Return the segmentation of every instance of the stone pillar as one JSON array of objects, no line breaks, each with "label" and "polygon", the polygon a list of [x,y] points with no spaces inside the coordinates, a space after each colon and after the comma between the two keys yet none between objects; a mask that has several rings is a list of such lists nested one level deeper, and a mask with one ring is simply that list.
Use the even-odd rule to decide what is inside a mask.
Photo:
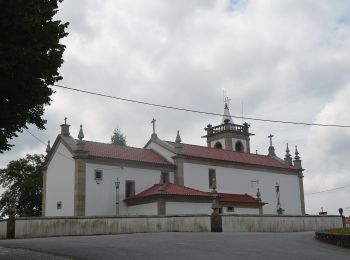
[{"label": "stone pillar", "polygon": [[214,200],[213,198],[212,209],[213,211],[211,215],[211,232],[222,232],[222,216],[219,211],[220,211],[220,206],[218,198],[218,194],[214,192],[213,194]]},{"label": "stone pillar", "polygon": [[75,158],[75,175],[74,196],[74,216],[85,216],[85,199],[86,179],[86,163],[85,159],[81,158]]},{"label": "stone pillar", "polygon": [[166,202],[164,198],[160,198],[157,202],[157,214],[160,215],[164,215],[162,216],[166,215]]},{"label": "stone pillar", "polygon": [[46,187],[47,171],[47,167],[46,165],[43,171],[43,179],[42,196],[42,214],[43,218],[45,216],[46,204]]},{"label": "stone pillar", "polygon": [[182,185],[183,187],[184,183],[184,160],[181,158],[177,157],[175,158],[174,159],[174,163],[176,167],[175,169],[175,173],[174,180],[175,184]]}]

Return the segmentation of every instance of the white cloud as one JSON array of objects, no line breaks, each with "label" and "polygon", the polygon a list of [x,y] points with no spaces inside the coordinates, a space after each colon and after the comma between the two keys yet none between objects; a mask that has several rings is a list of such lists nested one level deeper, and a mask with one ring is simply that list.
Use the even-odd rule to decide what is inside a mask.
[{"label": "white cloud", "polygon": [[[60,84],[76,88],[167,105],[184,107],[213,112],[222,112],[222,88],[226,90],[231,99],[231,114],[240,115],[243,100],[245,116],[296,121],[348,124],[350,111],[345,102],[349,92],[350,76],[348,70],[350,63],[350,6],[347,1],[261,1],[257,0],[225,1],[171,1],[87,0],[83,1],[64,1],[58,16],[64,21],[70,21],[69,35],[64,41],[67,46],[61,71],[64,79]],[[79,125],[83,123],[86,139],[108,142],[114,128],[118,125],[127,136],[128,145],[143,146],[151,134],[150,120],[157,117],[157,129],[159,136],[171,140],[175,139],[176,131],[180,129],[183,141],[189,143],[205,144],[201,136],[207,123],[219,123],[221,118],[167,110],[76,93],[59,89],[53,97],[52,106],[47,109],[46,116],[48,120],[47,131],[35,133],[46,141],[49,137],[53,142],[65,115],[72,125],[72,132],[76,137]],[[267,136],[271,131],[276,136],[274,141],[278,154],[283,158],[286,142],[299,147],[305,169],[305,192],[335,187],[346,181],[346,172],[349,167],[346,158],[349,154],[347,147],[348,130],[250,122],[255,136],[251,138],[252,151],[267,152],[268,141]],[[329,205],[329,211],[335,214],[337,209],[332,206],[336,200],[341,204],[347,201],[335,192],[306,198],[307,206],[311,213],[316,213],[320,204]],[[35,149],[41,145],[26,136],[15,139],[16,147],[0,159],[3,166],[9,159],[15,159],[25,151]]]}]

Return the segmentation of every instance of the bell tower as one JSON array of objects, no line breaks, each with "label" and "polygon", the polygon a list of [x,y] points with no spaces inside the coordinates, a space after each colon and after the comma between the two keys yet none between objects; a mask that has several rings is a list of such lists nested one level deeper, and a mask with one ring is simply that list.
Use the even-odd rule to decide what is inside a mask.
[{"label": "bell tower", "polygon": [[226,97],[224,101],[224,112],[221,124],[216,126],[213,126],[209,123],[206,128],[204,128],[207,133],[201,138],[206,138],[208,147],[235,151],[242,152],[250,153],[250,136],[255,134],[249,133],[249,129],[250,125],[246,122],[241,125],[234,123],[230,115],[229,108],[229,99]]}]

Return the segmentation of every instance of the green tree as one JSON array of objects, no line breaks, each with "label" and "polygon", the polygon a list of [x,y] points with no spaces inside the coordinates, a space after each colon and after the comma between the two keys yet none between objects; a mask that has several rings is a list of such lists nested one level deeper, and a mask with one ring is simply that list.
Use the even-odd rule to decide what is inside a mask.
[{"label": "green tree", "polygon": [[9,162],[6,168],[0,170],[0,184],[5,190],[0,199],[0,213],[2,217],[7,216],[13,207],[17,215],[22,216],[40,216],[42,211],[42,196],[43,172],[45,160],[43,155],[29,155],[29,154],[24,158]]},{"label": "green tree", "polygon": [[0,5],[1,14],[0,19],[0,101],[0,154],[14,146],[8,141],[17,136],[17,134],[27,128],[27,124],[33,124],[40,129],[45,129],[46,120],[42,119],[44,111],[44,106],[50,105],[51,99],[50,97],[54,91],[49,86],[62,79],[58,71],[63,62],[62,56],[66,46],[59,43],[59,41],[68,34],[65,30],[69,24],[53,19],[54,15],[58,12],[58,2],[62,2],[62,0],[1,0]]},{"label": "green tree", "polygon": [[126,136],[121,132],[120,127],[119,129],[118,127],[114,129],[113,134],[111,137],[111,143],[114,144],[119,145],[126,146]]}]

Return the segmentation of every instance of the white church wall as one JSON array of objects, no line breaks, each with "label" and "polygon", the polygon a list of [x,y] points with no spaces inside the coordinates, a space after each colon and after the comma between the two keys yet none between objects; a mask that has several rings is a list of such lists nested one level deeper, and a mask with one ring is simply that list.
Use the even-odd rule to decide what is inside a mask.
[{"label": "white church wall", "polygon": [[223,213],[226,214],[255,214],[253,215],[259,214],[259,209],[257,208],[244,208],[234,207],[234,211],[229,211],[228,212],[227,207],[223,207]]},{"label": "white church wall", "polygon": [[[159,170],[145,169],[126,167],[115,166],[87,163],[86,172],[86,210],[85,212],[86,216],[109,215],[116,215],[116,190],[115,183],[118,177],[120,182],[119,195],[119,215],[128,215],[127,206],[123,201],[125,198],[125,190],[126,180],[135,181],[135,194],[136,194],[150,187],[155,184],[159,183],[161,171]],[[102,181],[98,184],[94,178],[95,170],[102,170]]]},{"label": "white church wall", "polygon": [[217,192],[244,194],[246,193],[254,197],[256,197],[257,188],[260,188],[261,197],[263,202],[269,203],[263,207],[263,214],[276,214],[277,202],[275,190],[275,185],[277,181],[280,186],[280,199],[282,208],[285,209],[284,214],[301,214],[301,205],[299,189],[299,180],[297,176],[288,174],[263,171],[224,167],[213,166],[189,163],[184,163],[184,185],[186,186],[205,191],[210,191],[209,184],[208,169],[216,169]]},{"label": "white church wall", "polygon": [[[57,151],[53,156],[48,166],[46,178],[46,191],[45,212],[45,216],[70,216],[74,215],[74,179],[75,163],[69,150],[61,143],[60,143],[57,149]],[[57,203],[61,202],[61,209],[57,209]]]},{"label": "white church wall", "polygon": [[152,142],[145,148],[150,149],[155,151],[163,157],[167,159],[169,162],[174,163],[174,160],[171,158],[176,154],[174,153],[173,153],[159,145],[153,142]]},{"label": "white church wall", "polygon": [[127,208],[128,214],[129,215],[157,215],[157,203],[156,202],[144,204],[130,206]]},{"label": "white church wall", "polygon": [[210,203],[200,203],[180,202],[166,202],[166,213],[167,215],[186,214],[209,214],[213,213],[211,208],[212,204]]}]

